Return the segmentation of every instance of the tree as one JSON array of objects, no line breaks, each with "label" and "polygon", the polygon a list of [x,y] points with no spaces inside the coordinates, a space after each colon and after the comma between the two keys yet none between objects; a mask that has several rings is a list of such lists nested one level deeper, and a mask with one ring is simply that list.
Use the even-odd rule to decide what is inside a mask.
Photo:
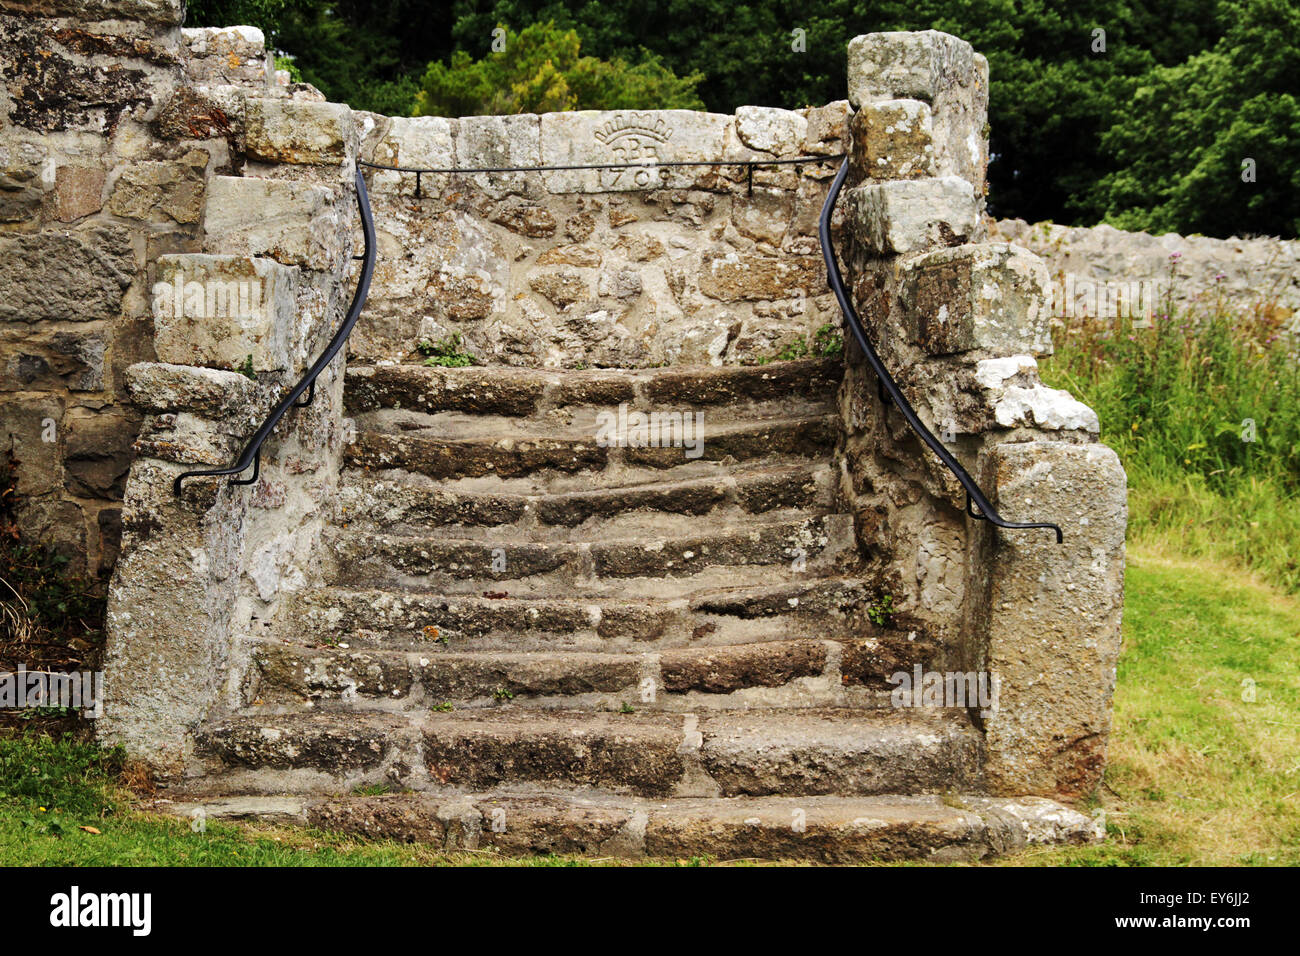
[{"label": "tree", "polygon": [[[1218,0],[1163,0],[1156,10],[1124,0],[824,0],[813,6],[793,0],[641,0],[636,4],[595,3],[583,0],[455,0],[452,35],[460,49],[485,49],[495,23],[518,24],[544,18],[578,32],[588,53],[602,57],[624,56],[642,46],[660,54],[669,70],[704,73],[698,92],[709,109],[726,112],[745,104],[798,108],[844,98],[846,87],[845,43],[855,35],[872,31],[940,29],[960,36],[989,58],[991,75],[989,203],[994,214],[1061,221],[1087,220],[1098,215],[1089,189],[1112,166],[1100,139],[1140,78],[1157,65],[1174,64],[1214,44],[1222,29],[1212,15]],[[1094,29],[1106,30],[1105,52],[1094,51]],[[802,43],[795,44],[794,29],[803,30]]]},{"label": "tree", "polygon": [[575,30],[562,30],[549,22],[534,24],[516,33],[501,27],[502,49],[475,60],[464,50],[455,51],[447,62],[432,62],[426,70],[415,100],[415,114],[451,116],[591,109],[703,108],[703,103],[694,91],[702,76],[696,72],[680,78],[662,64],[659,58],[642,50],[640,62],[633,64],[619,57],[607,60],[581,55],[581,42]]},{"label": "tree", "polygon": [[1109,222],[1120,228],[1154,231],[1195,231],[1218,236],[1255,233],[1295,236],[1300,230],[1300,102],[1296,94],[1300,76],[1300,53],[1292,42],[1300,32],[1300,9],[1285,0],[1226,0],[1218,12],[1227,29],[1216,46],[1177,65],[1155,69],[1144,78],[1103,138],[1103,148],[1113,157],[1114,169],[1093,187],[1096,204]]}]

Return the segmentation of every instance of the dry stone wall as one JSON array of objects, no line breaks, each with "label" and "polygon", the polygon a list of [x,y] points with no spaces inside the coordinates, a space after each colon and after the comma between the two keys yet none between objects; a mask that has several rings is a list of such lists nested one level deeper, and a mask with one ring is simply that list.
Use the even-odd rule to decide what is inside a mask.
[{"label": "dry stone wall", "polygon": [[1087,306],[1090,315],[1102,315],[1105,303],[1099,296],[1109,290],[1116,296],[1133,284],[1150,283],[1155,287],[1154,304],[1163,308],[1163,296],[1170,291],[1179,307],[1195,309],[1211,308],[1220,297],[1230,306],[1248,315],[1262,313],[1286,321],[1300,335],[1300,241],[1265,237],[1218,239],[1169,233],[1157,236],[1121,231],[1109,226],[1071,227],[1048,223],[1029,224],[1021,220],[1000,220],[990,225],[991,234],[1027,248],[1045,260],[1059,301],[1053,309],[1054,316],[1066,318],[1066,278],[1070,278],[1071,314],[1081,315]]}]

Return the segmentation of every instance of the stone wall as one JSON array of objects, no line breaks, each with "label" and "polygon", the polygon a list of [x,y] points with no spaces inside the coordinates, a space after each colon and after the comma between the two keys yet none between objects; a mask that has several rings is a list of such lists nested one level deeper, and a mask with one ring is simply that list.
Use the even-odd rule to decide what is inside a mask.
[{"label": "stone wall", "polygon": [[1220,296],[1233,307],[1247,314],[1262,312],[1290,322],[1296,333],[1300,335],[1300,241],[1264,237],[1219,239],[1170,233],[1158,236],[1121,231],[1107,225],[1074,228],[1050,223],[1029,224],[1021,220],[1001,220],[990,225],[990,234],[1025,247],[1042,257],[1057,288],[1064,291],[1064,276],[1074,276],[1076,286],[1085,281],[1100,286],[1139,282],[1156,282],[1161,290],[1172,289],[1176,302],[1187,308],[1206,308]]},{"label": "stone wall", "polygon": [[196,239],[205,180],[226,160],[224,143],[159,141],[149,123],[180,78],[185,53],[179,29],[181,2],[87,2],[51,2],[39,4],[0,3],[0,249],[0,455],[11,454],[19,461],[20,531],[26,538],[54,542],[78,570],[107,575],[116,557],[120,535],[120,505],[140,416],[127,399],[125,368],[153,356],[148,301],[148,262],[163,252],[188,248]]},{"label": "stone wall", "polygon": [[[168,257],[211,247],[205,238],[222,228],[219,219],[205,218],[210,190],[221,191],[245,163],[244,97],[322,98],[313,89],[276,83],[260,31],[253,28],[181,29],[181,0],[40,4],[0,3],[0,58],[5,65],[0,104],[0,314],[0,452],[18,459],[19,529],[26,539],[52,544],[71,559],[73,568],[107,580],[118,555],[122,530],[121,503],[144,411],[130,396],[129,366],[184,353],[188,328],[155,342],[152,287],[167,269]],[[311,319],[294,319],[296,360],[301,360]]]},{"label": "stone wall", "polygon": [[[835,162],[755,168],[751,178],[744,167],[677,166],[500,174],[426,175],[374,171],[372,194],[381,243],[381,261],[366,314],[351,342],[351,355],[369,362],[410,358],[421,340],[437,341],[459,332],[465,349],[484,363],[555,367],[754,363],[814,334],[839,316],[828,290],[816,238],[816,222]],[[844,153],[846,101],[800,112],[744,106],[731,116],[690,111],[588,112],[451,119],[357,116],[365,135],[362,157],[377,164],[435,168],[754,160]]]}]

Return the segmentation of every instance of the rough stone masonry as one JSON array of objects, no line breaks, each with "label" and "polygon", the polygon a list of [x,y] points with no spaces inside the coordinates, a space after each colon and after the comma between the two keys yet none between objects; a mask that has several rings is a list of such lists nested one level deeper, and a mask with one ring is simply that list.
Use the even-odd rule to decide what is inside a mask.
[{"label": "rough stone masonry", "polygon": [[[994,795],[1082,796],[1096,786],[1104,762],[1123,596],[1125,476],[1089,408],[1038,380],[1036,360],[1051,353],[1045,264],[1022,246],[984,239],[988,64],[962,40],[937,32],[862,35],[850,42],[848,100],[798,112],[746,106],[729,115],[677,111],[589,112],[456,119],[384,117],[326,102],[313,88],[278,83],[256,30],[181,30],[181,0],[0,3],[4,74],[0,95],[0,262],[0,438],[21,463],[24,532],[51,538],[111,579],[106,711],[99,730],[166,776],[203,775],[194,737],[205,721],[245,706],[251,642],[283,625],[286,601],[318,579],[323,509],[334,496],[349,425],[342,406],[343,359],[318,382],[316,403],[286,419],[266,449],[260,482],[248,487],[199,480],[177,500],[170,481],[186,467],[228,464],[273,403],[315,357],[339,319],[356,278],[355,163],[439,167],[647,161],[647,169],[498,174],[368,174],[379,233],[379,266],[367,308],[346,361],[380,366],[414,358],[419,342],[453,339],[485,365],[560,369],[752,365],[842,322],[827,289],[815,224],[841,152],[852,174],[834,221],[838,254],[867,330],[922,418],[967,465],[1007,518],[1060,522],[1064,546],[1045,532],[1002,532],[967,516],[959,486],[876,396],[876,382],[851,346],[838,402],[842,427],[835,495],[852,518],[855,544],[908,614],[955,651],[959,664],[1001,679],[1001,708],[980,720],[983,789]],[[253,315],[158,309],[153,290],[177,279],[200,284],[258,282],[261,308]],[[827,156],[826,162],[755,169],[654,166],[654,161],[781,158]]]}]

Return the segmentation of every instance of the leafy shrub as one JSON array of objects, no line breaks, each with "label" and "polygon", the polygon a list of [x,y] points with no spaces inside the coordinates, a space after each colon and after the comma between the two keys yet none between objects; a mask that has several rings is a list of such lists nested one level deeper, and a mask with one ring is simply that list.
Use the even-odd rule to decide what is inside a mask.
[{"label": "leafy shrub", "polygon": [[644,50],[640,61],[634,64],[620,58],[605,60],[580,55],[581,42],[575,30],[559,30],[553,22],[535,23],[516,33],[506,30],[504,49],[476,60],[463,50],[454,51],[447,62],[430,62],[415,99],[415,115],[464,116],[595,109],[703,108],[703,103],[693,90],[702,77],[699,73],[678,77],[655,56]]}]

